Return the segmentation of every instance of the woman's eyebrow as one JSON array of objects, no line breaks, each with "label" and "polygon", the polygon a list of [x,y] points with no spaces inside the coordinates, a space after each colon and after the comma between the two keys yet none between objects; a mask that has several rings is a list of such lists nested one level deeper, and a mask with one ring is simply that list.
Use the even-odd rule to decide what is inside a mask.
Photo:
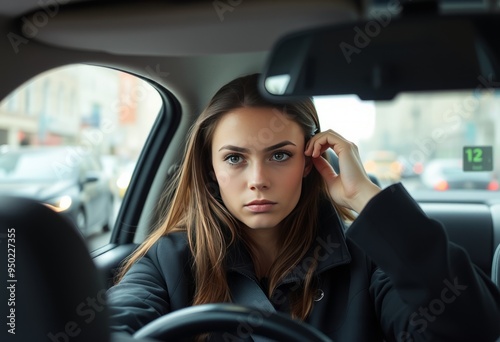
[{"label": "woman's eyebrow", "polygon": [[223,145],[218,151],[224,150],[237,151],[235,152],[245,153],[249,152],[249,149],[235,146],[233,145]]},{"label": "woman's eyebrow", "polygon": [[292,143],[293,142],[287,140],[274,145],[270,146],[266,148],[264,148],[264,152],[268,152],[285,146],[290,145],[296,146],[296,144]]},{"label": "woman's eyebrow", "polygon": [[[296,146],[296,144],[295,144],[290,141],[286,140],[271,146],[267,147],[263,149],[264,152],[268,152],[285,146],[290,145]],[[248,153],[249,149],[248,148],[244,148],[232,145],[223,145],[219,150],[219,151],[224,150],[229,150],[242,153]]]}]

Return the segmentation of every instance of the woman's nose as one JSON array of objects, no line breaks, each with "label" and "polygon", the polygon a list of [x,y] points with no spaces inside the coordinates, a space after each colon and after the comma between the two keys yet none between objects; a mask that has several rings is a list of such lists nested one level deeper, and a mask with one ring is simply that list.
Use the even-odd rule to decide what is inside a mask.
[{"label": "woman's nose", "polygon": [[251,190],[260,190],[269,188],[270,184],[270,181],[269,176],[265,169],[265,168],[262,164],[258,163],[257,163],[252,166],[249,178],[250,176],[248,185]]}]

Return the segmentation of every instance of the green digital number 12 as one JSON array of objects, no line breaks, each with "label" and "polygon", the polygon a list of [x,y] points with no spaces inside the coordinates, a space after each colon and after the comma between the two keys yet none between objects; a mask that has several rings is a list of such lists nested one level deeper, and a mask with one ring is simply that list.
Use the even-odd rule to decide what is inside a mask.
[{"label": "green digital number 12", "polygon": [[465,151],[467,156],[467,160],[468,162],[477,163],[481,163],[483,160],[482,156],[483,152],[481,148],[467,148]]}]

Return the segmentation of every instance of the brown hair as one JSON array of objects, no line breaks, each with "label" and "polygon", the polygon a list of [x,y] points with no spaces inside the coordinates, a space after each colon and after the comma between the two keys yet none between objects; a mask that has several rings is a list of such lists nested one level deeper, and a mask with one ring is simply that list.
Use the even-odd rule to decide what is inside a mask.
[{"label": "brown hair", "polygon": [[[320,129],[317,113],[311,98],[292,103],[280,104],[269,102],[259,94],[257,85],[258,73],[236,79],[222,87],[214,96],[191,128],[188,138],[184,159],[171,185],[172,193],[170,203],[164,219],[152,233],[125,263],[119,278],[123,277],[126,272],[159,238],[175,231],[186,231],[191,252],[193,256],[193,271],[195,282],[195,292],[192,305],[219,302],[229,302],[231,298],[226,278],[225,261],[227,248],[236,241],[243,241],[252,251],[250,239],[245,239],[244,233],[238,222],[225,207],[218,194],[211,162],[211,143],[216,126],[222,116],[231,110],[243,107],[266,107],[275,109],[300,125],[304,133],[306,143]],[[295,208],[284,220],[281,226],[286,227],[286,234],[281,235],[281,245],[277,247],[279,257],[270,268],[268,293],[271,294],[281,279],[301,261],[315,239],[319,201],[321,197],[329,198],[326,186],[320,175],[313,167],[308,176],[303,179],[301,196]],[[306,271],[305,282],[294,292],[290,304],[292,317],[305,319],[312,309],[314,292],[315,292],[313,276],[316,264]],[[334,205],[342,219],[353,219],[351,213],[347,209]]]}]

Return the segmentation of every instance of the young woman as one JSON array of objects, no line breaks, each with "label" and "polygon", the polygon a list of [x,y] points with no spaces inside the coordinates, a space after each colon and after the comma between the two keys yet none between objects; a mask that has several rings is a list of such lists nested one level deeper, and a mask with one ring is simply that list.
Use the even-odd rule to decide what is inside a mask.
[{"label": "young woman", "polygon": [[[118,283],[107,292],[114,330],[132,333],[160,316],[187,306],[219,302],[236,302],[234,279],[241,275],[262,290],[276,310],[313,325],[335,341],[451,341],[494,340],[500,333],[500,292],[485,274],[473,265],[463,249],[449,242],[442,226],[427,217],[399,183],[382,190],[371,182],[364,171],[356,146],[334,131],[320,132],[319,121],[312,101],[308,100],[282,105],[265,101],[257,91],[257,74],[234,80],[219,90],[191,129],[184,159],[173,185],[169,208],[163,221],[126,263]],[[338,155],[340,172],[336,173],[325,158],[325,151],[330,148]],[[352,222],[346,233],[343,225],[347,220]]]}]

